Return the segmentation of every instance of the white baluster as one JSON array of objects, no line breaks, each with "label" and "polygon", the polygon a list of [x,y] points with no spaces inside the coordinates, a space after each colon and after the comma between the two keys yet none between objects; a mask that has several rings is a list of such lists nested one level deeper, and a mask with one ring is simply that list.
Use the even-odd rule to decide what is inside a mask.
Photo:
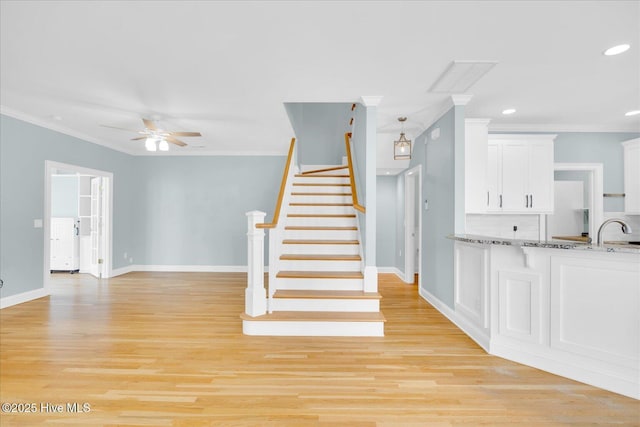
[{"label": "white baluster", "polygon": [[247,315],[254,317],[266,314],[267,306],[266,291],[264,287],[264,230],[260,228],[256,228],[256,224],[263,223],[266,213],[259,211],[251,211],[246,213],[248,220],[248,230],[247,234],[248,242],[248,260],[247,288],[245,291],[245,311]]}]

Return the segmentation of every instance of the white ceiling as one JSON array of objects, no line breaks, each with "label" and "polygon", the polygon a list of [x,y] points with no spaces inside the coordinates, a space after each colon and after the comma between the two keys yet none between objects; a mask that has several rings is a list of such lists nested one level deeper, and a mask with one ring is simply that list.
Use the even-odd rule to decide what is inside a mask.
[{"label": "white ceiling", "polygon": [[[172,149],[171,154],[217,153],[222,154],[285,154],[292,133],[283,102],[354,102],[364,95],[383,95],[377,123],[381,134],[399,131],[397,116],[408,116],[407,135],[412,138],[441,113],[450,95],[427,91],[453,60],[493,60],[499,63],[468,91],[474,96],[466,108],[467,116],[491,118],[493,129],[533,130],[640,131],[640,116],[625,117],[624,112],[640,108],[640,1],[454,1],[348,1],[209,2],[174,1],[145,2],[1,1],[0,98],[2,112],[127,152],[144,154],[143,141],[129,141],[135,134],[99,126],[106,125],[142,130],[142,117],[158,120],[158,125],[168,130],[201,131],[202,138],[183,138],[190,146]],[[604,57],[603,50],[618,43],[631,43],[631,50],[617,57]],[[512,116],[501,116],[501,111],[509,106],[519,110]]]}]

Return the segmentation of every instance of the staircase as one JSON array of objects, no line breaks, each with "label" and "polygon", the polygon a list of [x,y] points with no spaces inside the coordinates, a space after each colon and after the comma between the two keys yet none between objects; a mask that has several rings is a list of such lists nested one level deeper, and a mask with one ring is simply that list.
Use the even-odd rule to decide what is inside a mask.
[{"label": "staircase", "polygon": [[294,176],[284,204],[281,231],[269,236],[279,240],[269,248],[278,248],[277,254],[272,256],[277,271],[270,271],[268,314],[253,317],[246,314],[242,314],[244,334],[252,335],[329,336],[383,336],[385,319],[380,310],[380,294],[376,292],[364,292],[363,261],[356,214],[353,203],[348,166],[314,166]]}]

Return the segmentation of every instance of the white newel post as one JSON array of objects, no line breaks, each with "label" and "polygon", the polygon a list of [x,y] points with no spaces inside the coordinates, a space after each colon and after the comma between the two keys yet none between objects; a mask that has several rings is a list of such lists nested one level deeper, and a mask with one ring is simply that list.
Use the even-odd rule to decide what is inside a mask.
[{"label": "white newel post", "polygon": [[245,291],[245,311],[247,315],[254,317],[266,314],[267,305],[266,292],[264,285],[264,229],[255,227],[257,223],[263,223],[266,213],[259,211],[251,211],[246,213],[248,220],[248,230],[247,234],[248,252],[248,263],[247,288]]}]

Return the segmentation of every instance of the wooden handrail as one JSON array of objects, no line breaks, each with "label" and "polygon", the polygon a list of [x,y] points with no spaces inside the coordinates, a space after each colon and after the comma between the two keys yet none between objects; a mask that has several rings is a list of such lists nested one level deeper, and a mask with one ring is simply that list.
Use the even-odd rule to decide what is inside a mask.
[{"label": "wooden handrail", "polygon": [[352,199],[354,208],[360,212],[365,213],[365,207],[359,204],[355,182],[355,177],[354,173],[351,153],[350,142],[351,133],[345,133],[345,137],[346,151],[348,163],[350,180],[350,185],[352,193]]},{"label": "wooden handrail", "polygon": [[292,138],[291,141],[286,164],[281,183],[280,190],[272,222],[270,223],[260,223],[256,224],[256,228],[275,228],[278,223],[280,212],[285,191],[287,178],[289,174],[289,171],[292,160],[295,143],[295,138]]}]

